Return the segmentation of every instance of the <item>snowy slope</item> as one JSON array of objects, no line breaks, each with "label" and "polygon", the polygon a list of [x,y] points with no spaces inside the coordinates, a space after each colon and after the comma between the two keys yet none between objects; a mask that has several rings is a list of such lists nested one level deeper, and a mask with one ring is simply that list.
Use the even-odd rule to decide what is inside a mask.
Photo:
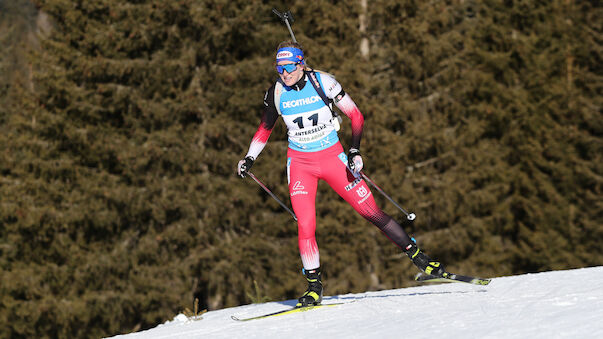
[{"label": "snowy slope", "polygon": [[284,309],[294,304],[294,300],[249,305],[213,311],[203,314],[202,319],[192,321],[181,315],[151,330],[115,337],[121,339],[158,338],[392,338],[432,338],[436,337],[463,338],[603,338],[603,266],[589,268],[496,278],[487,286],[477,286],[460,283],[431,284],[417,287],[326,297],[323,303],[352,302],[344,305],[324,308],[272,318],[242,322],[233,321],[230,316],[249,317]]}]

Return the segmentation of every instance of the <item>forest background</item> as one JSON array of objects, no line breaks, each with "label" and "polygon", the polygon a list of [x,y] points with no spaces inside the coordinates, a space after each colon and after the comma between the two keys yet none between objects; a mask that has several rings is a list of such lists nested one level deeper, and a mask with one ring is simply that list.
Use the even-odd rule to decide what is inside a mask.
[{"label": "forest background", "polygon": [[[96,337],[150,328],[199,302],[199,309],[214,309],[260,301],[293,299],[304,290],[294,220],[250,179],[239,179],[234,172],[259,124],[264,92],[276,78],[273,59],[277,43],[290,38],[287,29],[271,12],[272,8],[292,10],[296,36],[305,48],[309,65],[334,74],[365,115],[362,149],[366,173],[394,199],[419,217],[409,230],[428,254],[443,261],[451,271],[487,277],[602,265],[603,120],[601,115],[602,13],[599,1],[550,0],[416,0],[334,1],[164,0],[0,0],[0,337]],[[409,286],[416,270],[395,245],[339,198],[325,183],[320,183],[317,200],[318,232],[327,295]],[[285,125],[280,121],[252,171],[288,203],[285,166],[287,145]],[[399,220],[405,216],[374,191],[379,205]],[[351,127],[346,119],[340,135],[345,148],[349,144]]]}]

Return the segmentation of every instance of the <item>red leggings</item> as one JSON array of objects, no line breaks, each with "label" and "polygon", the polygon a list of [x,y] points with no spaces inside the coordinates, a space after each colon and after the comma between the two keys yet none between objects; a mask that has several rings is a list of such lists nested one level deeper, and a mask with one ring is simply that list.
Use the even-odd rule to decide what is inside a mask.
[{"label": "red leggings", "polygon": [[288,149],[287,171],[290,196],[293,209],[298,219],[298,241],[303,267],[307,270],[320,267],[318,246],[315,239],[316,221],[315,203],[318,182],[319,178],[325,181],[361,215],[381,229],[386,236],[401,248],[405,248],[410,243],[410,239],[402,227],[376,205],[372,193],[364,180],[353,175],[347,168],[347,158],[339,142],[324,150],[316,152],[302,152]]}]

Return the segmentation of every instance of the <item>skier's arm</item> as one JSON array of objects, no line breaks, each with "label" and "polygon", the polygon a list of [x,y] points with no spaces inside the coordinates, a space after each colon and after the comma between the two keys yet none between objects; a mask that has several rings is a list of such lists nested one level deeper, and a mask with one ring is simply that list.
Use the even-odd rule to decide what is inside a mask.
[{"label": "skier's arm", "polygon": [[359,150],[363,129],[364,119],[362,114],[354,102],[349,95],[345,93],[341,86],[335,79],[335,78],[325,73],[322,77],[326,95],[333,100],[336,106],[351,120],[352,132],[351,148],[348,153],[348,165],[349,169],[356,173],[360,172],[363,168],[363,161]]},{"label": "skier's arm", "polygon": [[342,90],[339,94],[335,96],[335,104],[346,116],[350,118],[351,122],[352,130],[352,135],[351,148],[358,150],[360,149],[360,143],[363,131],[364,118],[362,114],[351,97]]},{"label": "skier's arm", "polygon": [[363,168],[363,160],[359,150],[363,129],[364,119],[362,114],[350,96],[342,90],[335,98],[335,104],[343,113],[351,119],[352,133],[352,138],[351,147],[348,153],[348,167],[355,173],[359,173]]},{"label": "skier's arm", "polygon": [[239,161],[237,171],[239,176],[244,177],[246,172],[251,168],[254,162],[262,151],[266,144],[278,117],[278,114],[274,105],[274,85],[266,93],[264,99],[264,106],[262,118],[259,126],[250,144],[247,154],[243,160]]},{"label": "skier's arm", "polygon": [[352,130],[352,135],[351,148],[354,149],[359,150],[363,129],[364,119],[362,114],[352,99],[349,94],[345,93],[338,81],[334,77],[327,73],[321,73],[321,77],[327,97],[333,100],[336,106],[351,120]]},{"label": "skier's arm", "polygon": [[274,102],[274,85],[266,93],[264,99],[264,107],[261,122],[252,140],[248,151],[246,157],[252,157],[255,161],[265,146],[278,118],[278,114]]}]

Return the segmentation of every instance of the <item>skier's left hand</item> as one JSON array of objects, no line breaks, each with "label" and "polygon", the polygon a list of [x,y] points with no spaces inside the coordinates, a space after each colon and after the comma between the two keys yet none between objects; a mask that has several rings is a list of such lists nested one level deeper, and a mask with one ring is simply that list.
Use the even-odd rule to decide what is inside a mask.
[{"label": "skier's left hand", "polygon": [[355,174],[359,173],[363,168],[363,162],[362,158],[358,149],[352,148],[351,148],[348,153],[348,166],[351,171]]}]

